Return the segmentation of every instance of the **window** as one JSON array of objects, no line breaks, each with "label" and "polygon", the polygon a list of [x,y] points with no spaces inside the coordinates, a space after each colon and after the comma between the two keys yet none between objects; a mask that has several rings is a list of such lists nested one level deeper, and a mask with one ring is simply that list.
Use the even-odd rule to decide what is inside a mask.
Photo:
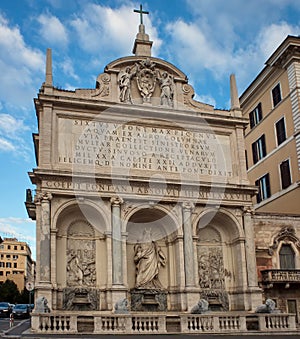
[{"label": "window", "polygon": [[14,250],[17,250],[18,249],[16,245],[14,246]]},{"label": "window", "polygon": [[10,275],[10,273],[12,272],[8,271],[6,272],[6,276]]},{"label": "window", "polygon": [[17,260],[18,259],[18,255],[13,255],[13,260]]},{"label": "window", "polygon": [[13,266],[15,268],[17,268],[17,263],[14,263]]},{"label": "window", "polygon": [[0,245],[0,249],[4,249],[4,245],[2,245],[4,244]]},{"label": "window", "polygon": [[265,135],[262,135],[259,139],[252,144],[252,145],[253,163],[255,164],[256,163],[261,159],[266,156],[266,150]]},{"label": "window", "polygon": [[11,257],[10,253],[9,255],[8,253],[6,256],[7,259],[10,259]]},{"label": "window", "polygon": [[0,267],[5,267],[5,263],[4,262],[0,262]]},{"label": "window", "polygon": [[290,244],[283,244],[281,247],[279,254],[280,260],[280,268],[283,269],[295,269],[295,254]]},{"label": "window", "polygon": [[255,185],[258,186],[259,191],[257,195],[257,203],[260,203],[261,201],[266,199],[271,196],[270,187],[269,177],[269,173],[268,173],[256,181],[255,180]]},{"label": "window", "polygon": [[284,117],[282,117],[276,124],[276,131],[277,141],[277,145],[279,145],[286,140],[286,136],[285,123]]},{"label": "window", "polygon": [[11,246],[9,245],[7,245],[7,249],[10,250],[11,248]]},{"label": "window", "polygon": [[3,276],[3,271],[0,271],[0,276]]},{"label": "window", "polygon": [[11,262],[7,262],[6,265],[7,268],[11,268]]},{"label": "window", "polygon": [[24,250],[24,246],[21,246],[21,250]]},{"label": "window", "polygon": [[259,103],[254,110],[250,112],[249,116],[250,120],[250,127],[252,128],[258,124],[262,119],[262,108],[261,103]]},{"label": "window", "polygon": [[280,83],[278,83],[272,90],[273,107],[274,107],[282,100],[281,93]]},{"label": "window", "polygon": [[285,160],[280,164],[280,168],[281,182],[282,189],[284,189],[290,186],[291,184],[291,178],[290,167],[289,160]]}]

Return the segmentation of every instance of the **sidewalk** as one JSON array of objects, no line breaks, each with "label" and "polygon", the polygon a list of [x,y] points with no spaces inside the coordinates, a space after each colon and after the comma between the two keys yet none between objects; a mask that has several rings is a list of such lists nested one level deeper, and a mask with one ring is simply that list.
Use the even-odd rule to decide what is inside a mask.
[{"label": "sidewalk", "polygon": [[30,328],[31,324],[31,320],[30,319],[26,319],[24,320],[15,326],[3,332],[1,336],[3,338],[12,338],[10,339],[16,338],[20,338],[22,333]]}]

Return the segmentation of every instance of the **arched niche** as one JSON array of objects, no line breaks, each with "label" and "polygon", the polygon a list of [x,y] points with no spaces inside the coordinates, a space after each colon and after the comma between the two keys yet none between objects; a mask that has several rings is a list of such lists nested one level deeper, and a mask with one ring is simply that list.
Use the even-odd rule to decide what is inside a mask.
[{"label": "arched niche", "polygon": [[216,210],[211,209],[206,211],[200,215],[196,224],[195,232],[197,241],[197,255],[198,281],[201,297],[209,301],[211,310],[230,310],[229,299],[230,301],[229,292],[238,286],[242,284],[244,277],[244,272],[241,272],[241,261],[244,256],[244,248],[241,244],[243,241],[243,232],[241,226],[236,218],[229,212],[222,209]]},{"label": "arched niche", "polygon": [[164,289],[168,289],[170,285],[174,285],[176,282],[176,252],[177,232],[178,226],[173,218],[164,210],[157,208],[148,208],[146,207],[135,210],[131,215],[127,221],[126,227],[127,235],[127,244],[126,249],[127,253],[127,271],[128,285],[130,289],[134,288],[136,283],[136,265],[134,259],[136,245],[144,240],[143,239],[146,232],[153,242],[154,241],[161,250],[166,259],[166,263],[165,267],[160,267],[159,272],[159,279]]},{"label": "arched niche", "polygon": [[93,288],[105,286],[107,279],[107,253],[104,233],[107,228],[107,221],[101,212],[94,206],[88,203],[79,203],[75,202],[65,204],[58,212],[56,216],[56,227],[57,231],[56,240],[56,274],[57,285],[59,289],[68,288]]}]

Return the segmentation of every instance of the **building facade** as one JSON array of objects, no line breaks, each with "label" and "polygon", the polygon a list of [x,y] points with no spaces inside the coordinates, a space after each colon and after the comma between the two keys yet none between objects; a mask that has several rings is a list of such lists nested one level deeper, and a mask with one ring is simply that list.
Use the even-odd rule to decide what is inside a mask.
[{"label": "building facade", "polygon": [[245,130],[245,140],[248,169],[248,176],[251,183],[256,185],[259,190],[253,202],[256,211],[263,212],[291,214],[299,214],[300,188],[299,184],[300,152],[300,37],[288,36],[266,62],[266,66],[239,98],[244,117],[249,118],[250,123]]},{"label": "building facade", "polygon": [[245,131],[245,141],[247,158],[248,174],[250,182],[258,187],[258,193],[253,199],[255,214],[253,218],[255,233],[256,253],[259,284],[264,292],[264,298],[271,298],[276,301],[277,305],[282,311],[296,313],[299,322],[300,302],[300,260],[299,256],[300,232],[300,189],[299,185],[300,149],[300,37],[288,36],[274,52],[266,62],[266,66],[258,75],[241,96],[240,101],[244,117],[249,118],[249,123]]},{"label": "building facade", "polygon": [[[132,55],[112,61],[97,78],[96,88],[67,91],[53,87],[51,50],[47,51],[46,78],[35,101],[39,132],[34,136],[37,166],[29,175],[36,188],[36,197],[28,197],[26,204],[30,216],[37,221],[37,256],[35,292],[37,306],[32,318],[32,330],[36,332],[139,333],[213,333],[225,331],[241,332],[253,329],[266,330],[294,329],[293,318],[288,315],[272,315],[272,319],[266,315],[252,315],[262,302],[262,291],[258,286],[252,213],[252,198],[257,190],[247,179],[243,131],[249,121],[242,116],[234,76],[231,76],[231,110],[217,110],[210,105],[193,100],[194,91],[185,74],[169,62],[151,56],[152,43],[145,31],[144,24],[140,24]],[[201,310],[207,304],[211,315],[190,315]],[[271,329],[275,317],[277,326]]]},{"label": "building facade", "polygon": [[30,248],[26,242],[19,241],[15,238],[4,238],[3,242],[0,245],[0,284],[4,282],[8,279],[16,283],[20,292],[24,290],[26,282],[29,281],[33,282],[34,279],[33,274],[34,267],[34,263],[31,256],[31,252]]}]

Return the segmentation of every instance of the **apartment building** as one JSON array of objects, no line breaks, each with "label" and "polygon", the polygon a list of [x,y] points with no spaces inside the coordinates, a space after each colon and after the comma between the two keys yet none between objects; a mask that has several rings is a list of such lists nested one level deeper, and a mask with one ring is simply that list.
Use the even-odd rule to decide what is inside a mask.
[{"label": "apartment building", "polygon": [[300,178],[299,174],[300,158],[300,37],[288,36],[269,58],[264,68],[239,98],[243,114],[251,121],[245,131],[245,140],[249,181],[258,187],[258,193],[254,201],[255,210],[259,212],[294,214],[300,214]]},{"label": "apartment building", "polygon": [[297,322],[300,321],[300,191],[299,183],[300,151],[300,37],[288,36],[267,60],[266,65],[240,97],[240,102],[244,117],[249,118],[249,123],[245,131],[245,141],[248,176],[251,184],[258,186],[258,192],[253,201],[255,210],[253,220],[255,236],[257,269],[259,285],[263,290],[265,299],[270,298],[274,300],[278,308],[284,312],[296,313]]},{"label": "apartment building", "polygon": [[22,291],[27,281],[33,281],[33,261],[31,257],[31,252],[30,248],[26,242],[19,241],[15,238],[4,238],[2,243],[0,245],[0,284],[4,282],[8,279],[14,281],[18,287],[19,290]]}]

